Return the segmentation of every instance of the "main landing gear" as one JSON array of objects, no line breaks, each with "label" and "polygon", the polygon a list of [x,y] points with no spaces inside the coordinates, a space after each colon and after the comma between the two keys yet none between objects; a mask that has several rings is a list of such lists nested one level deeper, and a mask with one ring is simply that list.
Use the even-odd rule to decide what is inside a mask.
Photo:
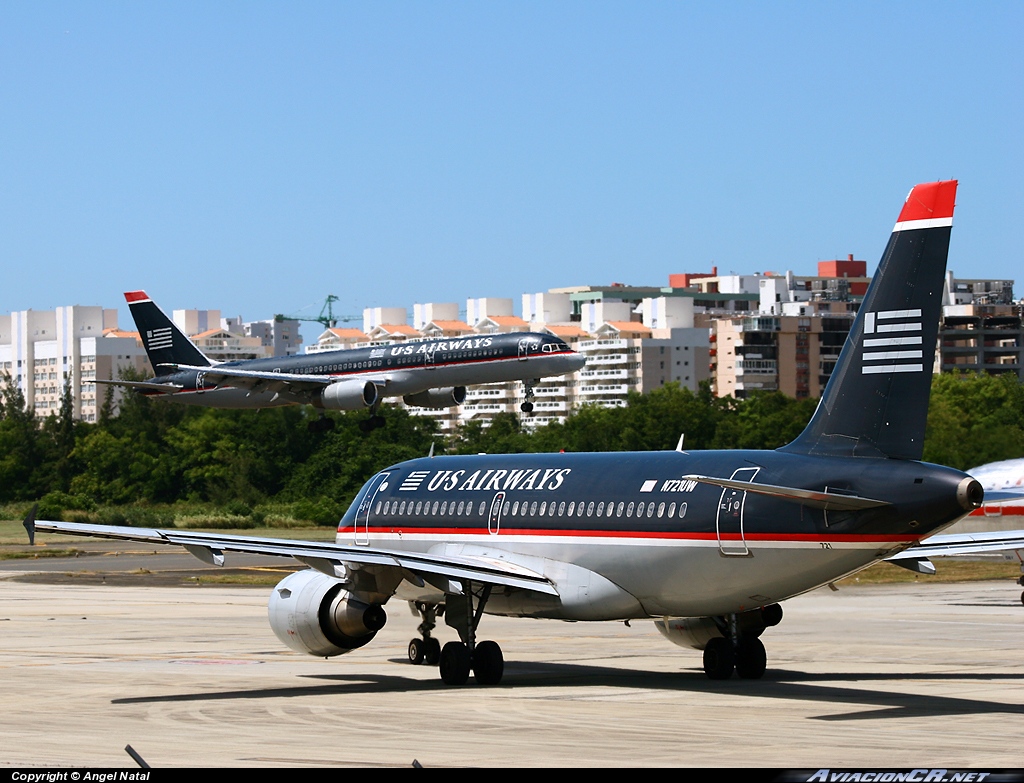
[{"label": "main landing gear", "polygon": [[362,433],[367,434],[376,429],[386,426],[386,419],[378,413],[378,405],[374,404],[370,409],[370,417],[360,422],[359,427]]},{"label": "main landing gear", "polygon": [[704,670],[710,680],[728,680],[734,672],[742,679],[761,679],[766,671],[766,651],[759,637],[767,627],[777,625],[782,619],[782,607],[776,603],[763,608],[760,613],[748,612],[739,615],[733,614],[716,619],[724,636],[712,638],[704,648],[703,659]]},{"label": "main landing gear", "polygon": [[333,430],[335,426],[335,422],[333,419],[326,417],[323,413],[316,419],[307,423],[307,430],[311,433],[319,433]]},{"label": "main landing gear", "polygon": [[[415,638],[409,642],[409,661],[415,664],[438,664],[442,681],[448,685],[464,685],[472,672],[479,685],[498,685],[502,679],[504,667],[503,655],[500,646],[493,641],[476,642],[476,631],[491,590],[491,585],[476,585],[465,581],[462,595],[448,594],[445,607],[416,603],[415,608],[423,618],[419,628],[422,638]],[[438,641],[429,634],[435,626],[435,619],[440,614],[444,615],[446,624],[458,630],[461,641],[448,642],[437,653]]]},{"label": "main landing gear", "polygon": [[524,402],[520,406],[521,411],[525,413],[532,413],[534,409],[533,398],[534,400],[534,385],[538,382],[535,380],[528,381],[523,381],[524,391]]}]

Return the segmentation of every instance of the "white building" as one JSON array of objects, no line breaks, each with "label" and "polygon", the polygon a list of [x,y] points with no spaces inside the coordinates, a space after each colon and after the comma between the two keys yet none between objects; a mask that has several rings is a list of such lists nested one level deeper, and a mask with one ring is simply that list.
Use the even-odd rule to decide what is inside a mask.
[{"label": "white building", "polygon": [[[29,408],[42,416],[58,413],[65,383],[69,384],[75,417],[87,421],[95,421],[106,397],[106,387],[96,385],[95,379],[116,379],[122,370],[129,369],[144,375],[152,372],[137,334],[117,330],[117,310],[77,305],[57,308],[52,311],[18,311],[0,318],[0,384],[8,379],[19,387]],[[115,388],[112,392],[115,405],[122,392]]]}]

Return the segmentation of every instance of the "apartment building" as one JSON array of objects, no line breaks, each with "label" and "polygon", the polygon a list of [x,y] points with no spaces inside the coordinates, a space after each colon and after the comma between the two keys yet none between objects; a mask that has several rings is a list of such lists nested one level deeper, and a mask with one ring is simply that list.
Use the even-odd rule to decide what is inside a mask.
[{"label": "apartment building", "polygon": [[[75,305],[57,308],[52,311],[23,310],[0,316],[0,383],[12,383],[20,389],[27,406],[41,416],[58,414],[65,383],[70,390],[75,418],[87,421],[96,421],[106,398],[107,388],[96,384],[94,380],[117,378],[122,371],[129,369],[141,374],[149,374],[151,370],[137,333],[119,331],[117,324],[117,310]],[[112,389],[115,407],[122,390]]]}]

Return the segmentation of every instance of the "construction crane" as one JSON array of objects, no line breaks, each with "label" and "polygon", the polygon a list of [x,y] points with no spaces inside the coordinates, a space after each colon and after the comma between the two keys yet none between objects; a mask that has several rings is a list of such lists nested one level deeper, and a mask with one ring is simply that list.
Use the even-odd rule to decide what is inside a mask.
[{"label": "construction crane", "polygon": [[322,308],[318,317],[307,317],[296,315],[275,314],[274,319],[278,323],[286,320],[309,321],[313,321],[321,323],[326,328],[333,328],[340,322],[348,322],[361,320],[362,316],[348,315],[340,315],[336,316],[333,312],[333,303],[339,301],[339,297],[332,294],[326,297]]}]

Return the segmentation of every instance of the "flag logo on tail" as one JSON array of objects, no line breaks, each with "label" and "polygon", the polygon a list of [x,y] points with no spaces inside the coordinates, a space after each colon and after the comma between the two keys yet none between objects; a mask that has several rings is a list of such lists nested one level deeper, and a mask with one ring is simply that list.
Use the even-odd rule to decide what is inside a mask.
[{"label": "flag logo on tail", "polygon": [[924,371],[921,309],[906,309],[871,312],[865,313],[862,349],[862,374],[874,374],[920,372]]},{"label": "flag logo on tail", "polygon": [[166,327],[147,331],[147,342],[149,350],[158,350],[172,347],[172,331],[171,327]]}]

